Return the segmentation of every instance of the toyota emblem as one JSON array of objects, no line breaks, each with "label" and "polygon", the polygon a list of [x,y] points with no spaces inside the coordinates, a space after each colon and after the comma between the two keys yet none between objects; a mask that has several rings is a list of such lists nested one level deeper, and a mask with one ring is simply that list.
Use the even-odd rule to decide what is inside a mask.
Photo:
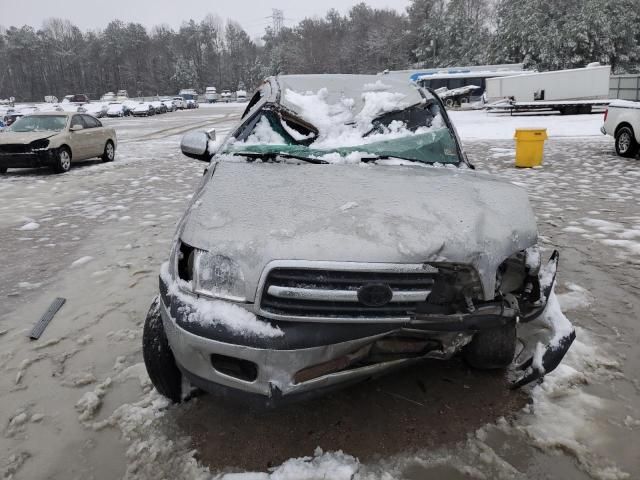
[{"label": "toyota emblem", "polygon": [[364,305],[370,307],[381,307],[388,304],[393,299],[393,291],[387,284],[368,284],[363,286],[358,290],[357,295],[359,302]]}]

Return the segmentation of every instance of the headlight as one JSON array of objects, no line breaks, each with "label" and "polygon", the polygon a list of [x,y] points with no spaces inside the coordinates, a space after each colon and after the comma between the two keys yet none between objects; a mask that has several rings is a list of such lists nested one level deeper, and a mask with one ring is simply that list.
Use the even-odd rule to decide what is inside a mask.
[{"label": "headlight", "polygon": [[230,258],[220,255],[215,255],[205,251],[194,249],[193,253],[193,289],[194,293],[228,300],[238,302],[245,302],[245,283],[243,274],[239,266]]},{"label": "headlight", "polygon": [[46,139],[40,139],[42,140],[37,140],[31,143],[30,145],[32,150],[38,151],[39,150],[44,150],[48,148],[50,142]]},{"label": "headlight", "polygon": [[526,251],[522,251],[514,254],[502,263],[498,269],[497,273],[496,290],[504,294],[510,293],[518,290],[523,287],[526,276]]}]

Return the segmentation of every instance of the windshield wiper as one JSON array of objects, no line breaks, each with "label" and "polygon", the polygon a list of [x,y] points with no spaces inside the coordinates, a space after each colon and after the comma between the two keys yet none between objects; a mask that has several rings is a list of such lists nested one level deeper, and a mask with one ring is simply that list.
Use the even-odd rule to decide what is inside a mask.
[{"label": "windshield wiper", "polygon": [[326,161],[321,159],[307,157],[288,153],[280,152],[266,152],[262,153],[254,152],[235,152],[231,155],[236,156],[244,156],[248,158],[253,160],[260,159],[266,159],[272,161],[276,161],[277,157],[280,157],[288,159],[294,159],[302,161],[313,164],[330,164]]},{"label": "windshield wiper", "polygon": [[380,160],[389,160],[394,159],[406,161],[414,163],[425,164],[434,164],[437,162],[424,161],[408,158],[398,156],[394,155],[380,155],[382,156],[369,157],[361,159],[361,161],[366,162],[374,162]]}]

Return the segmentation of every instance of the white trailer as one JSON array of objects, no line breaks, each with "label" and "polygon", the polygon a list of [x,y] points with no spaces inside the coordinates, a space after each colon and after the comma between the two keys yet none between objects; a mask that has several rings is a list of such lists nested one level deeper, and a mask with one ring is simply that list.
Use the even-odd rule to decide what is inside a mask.
[{"label": "white trailer", "polygon": [[530,110],[545,109],[558,110],[564,113],[586,113],[591,111],[591,107],[604,105],[608,104],[610,75],[611,67],[595,64],[584,68],[536,73],[527,73],[519,75],[491,78],[486,80],[486,95],[489,103],[497,102],[489,106],[495,109],[521,110]]},{"label": "white trailer", "polygon": [[214,103],[218,101],[219,100],[219,96],[216,87],[206,87],[205,94],[205,101],[208,103]]}]

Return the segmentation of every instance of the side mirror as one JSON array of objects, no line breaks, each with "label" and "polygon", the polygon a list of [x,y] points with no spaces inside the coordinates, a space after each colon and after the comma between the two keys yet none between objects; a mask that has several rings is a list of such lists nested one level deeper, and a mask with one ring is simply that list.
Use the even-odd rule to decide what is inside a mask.
[{"label": "side mirror", "polygon": [[[210,140],[210,132],[200,131],[193,131],[195,132],[190,132],[184,135],[181,142],[181,150],[183,154],[191,158],[203,161],[210,161],[210,156],[208,152],[208,144]],[[215,132],[213,134],[215,138]]]},{"label": "side mirror", "polygon": [[213,128],[207,131],[207,135],[210,141],[215,141],[216,139],[216,130],[217,129]]},{"label": "side mirror", "polygon": [[74,132],[77,131],[82,130],[84,127],[82,125],[78,124],[71,126],[70,131]]}]

